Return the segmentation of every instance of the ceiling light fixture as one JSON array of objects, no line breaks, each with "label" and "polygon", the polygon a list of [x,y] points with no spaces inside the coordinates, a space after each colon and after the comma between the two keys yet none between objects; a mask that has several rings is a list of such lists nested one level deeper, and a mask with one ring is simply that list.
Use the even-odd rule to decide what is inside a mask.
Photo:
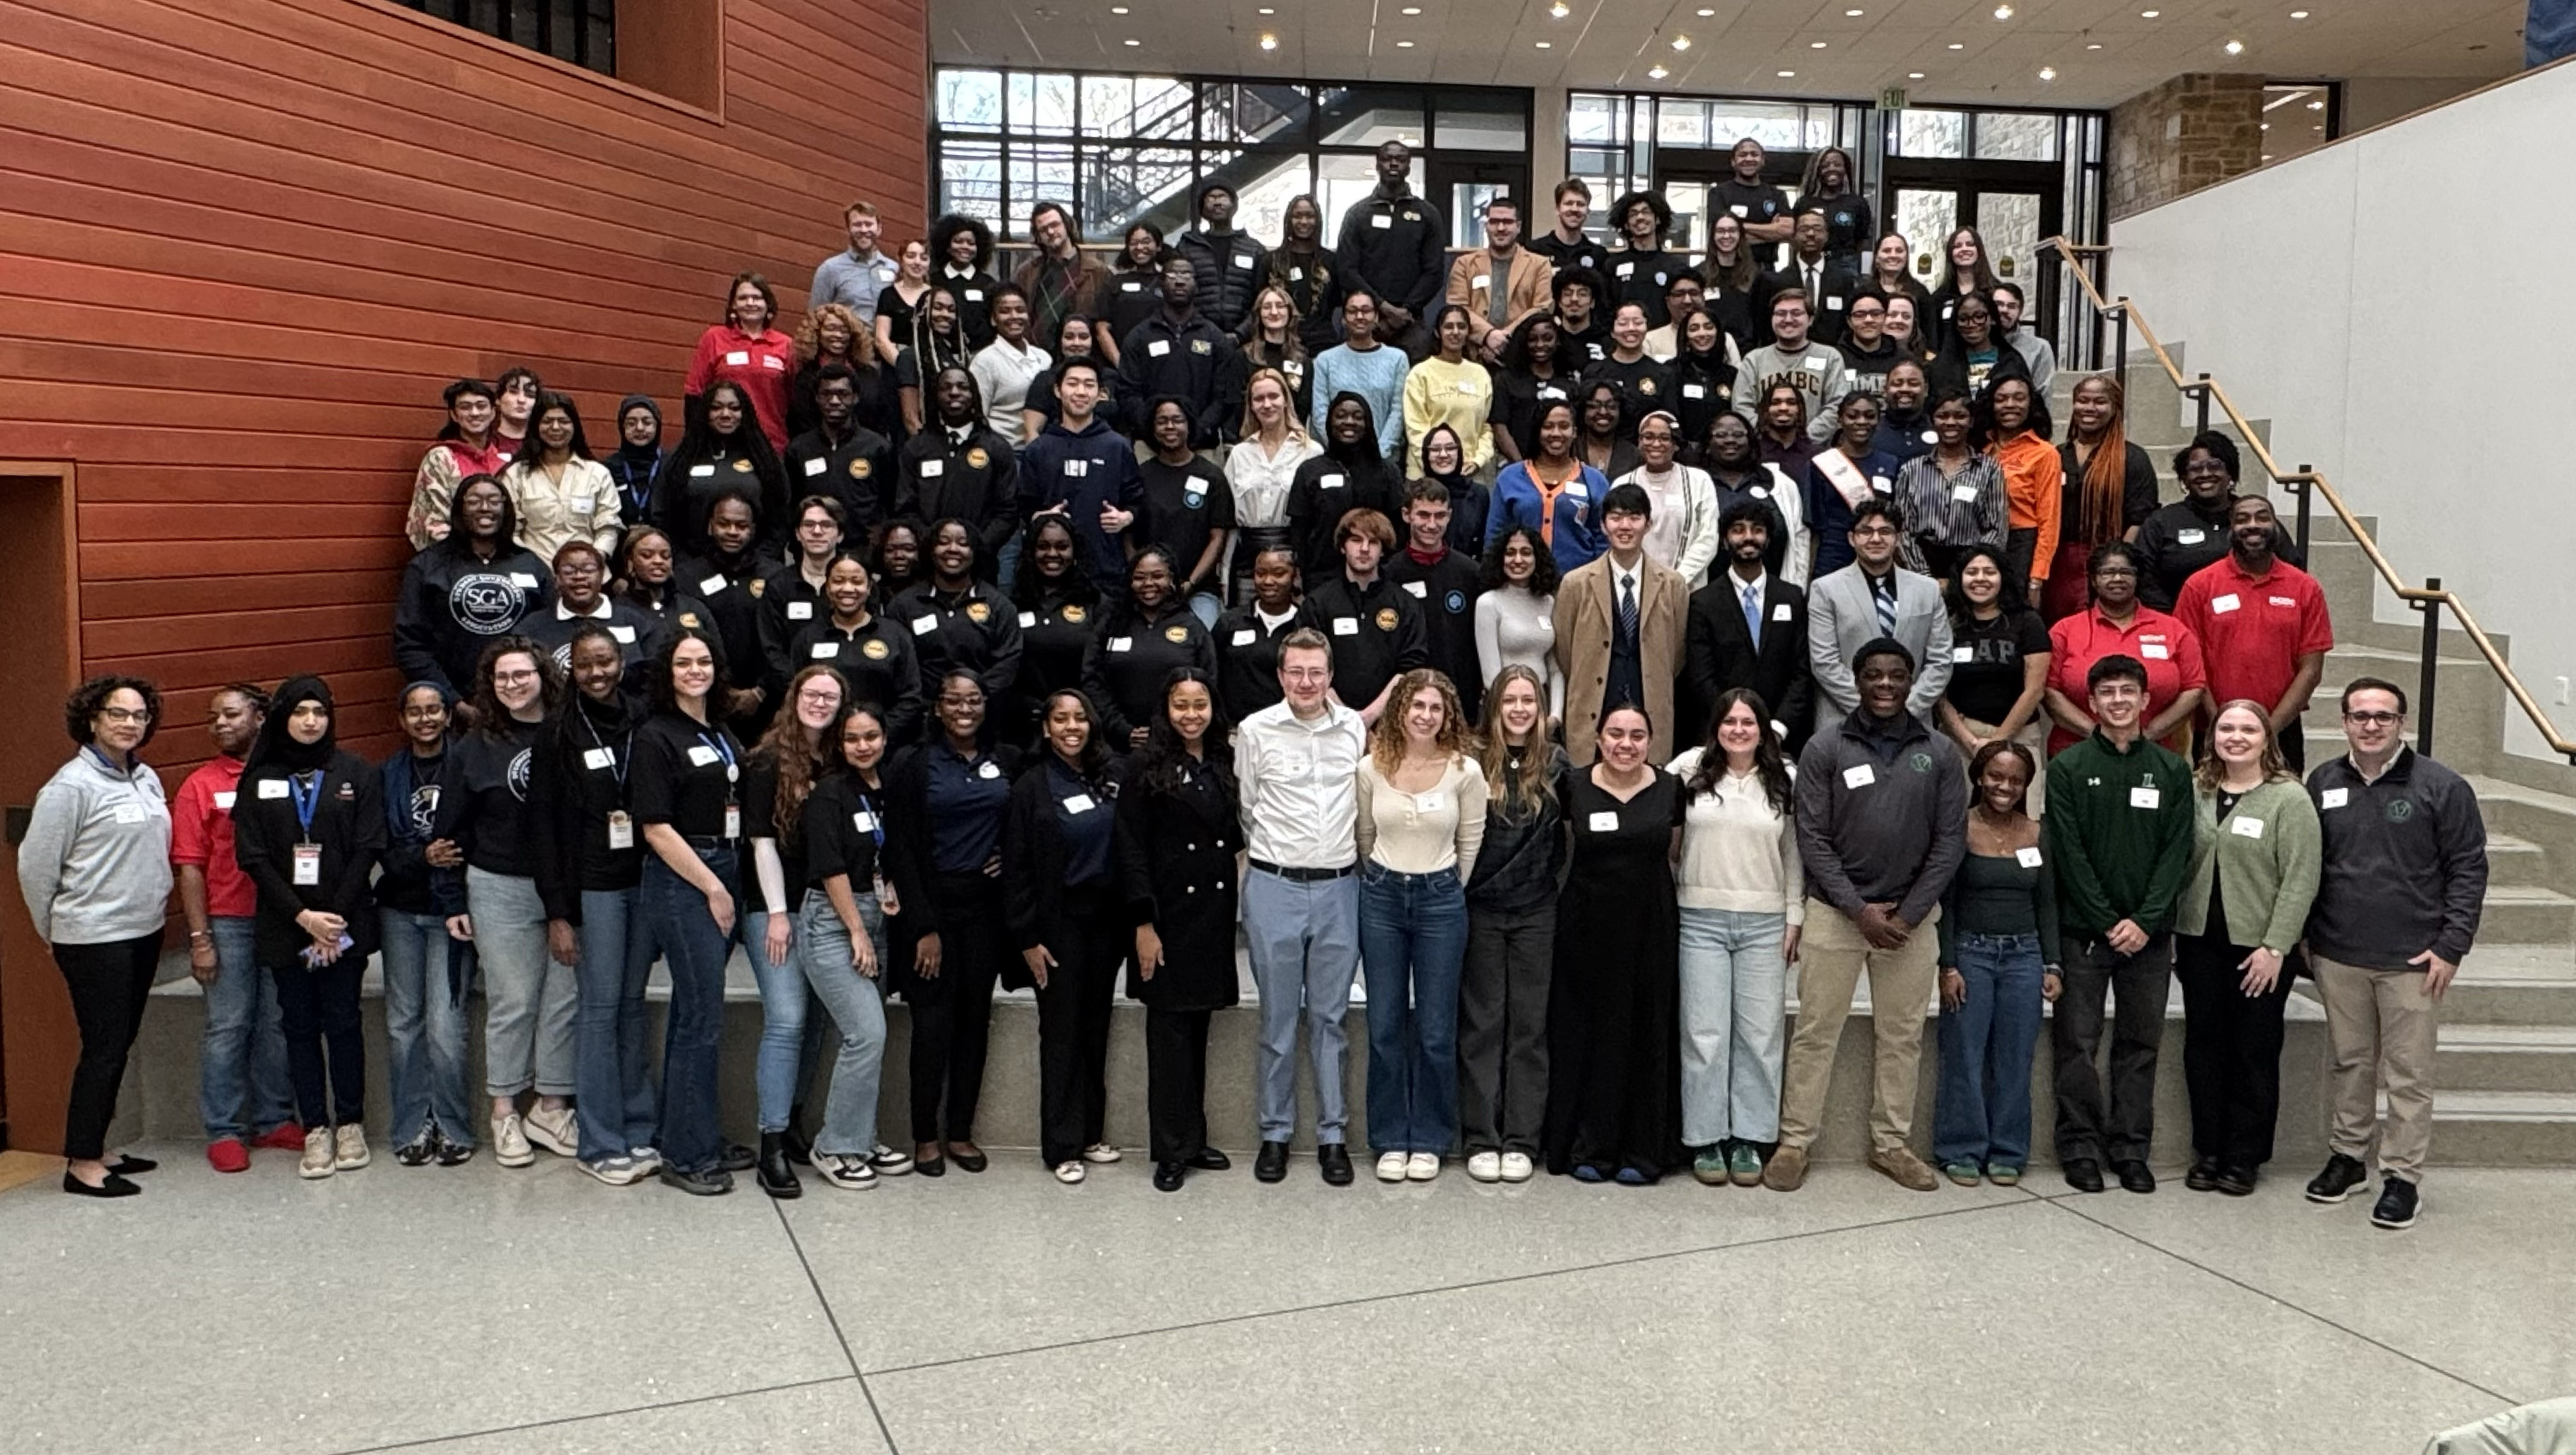
[{"label": "ceiling light fixture", "polygon": [[1129,13],[1129,7],[1122,5],[1111,6],[1109,11],[1112,15],[1123,16]]},{"label": "ceiling light fixture", "polygon": [[1560,19],[1567,18],[1570,14],[1570,5],[1564,0],[1556,0],[1550,7],[1550,13],[1553,18]]},{"label": "ceiling light fixture", "polygon": [[2294,10],[2289,13],[2289,18],[2296,20],[2303,20],[2309,18],[2310,12],[2306,10]]},{"label": "ceiling light fixture", "polygon": [[1536,48],[1544,50],[1552,48],[1552,43],[1547,41],[1542,40],[1534,43]]},{"label": "ceiling light fixture", "polygon": [[2053,82],[2057,77],[2057,71],[2052,67],[2043,66],[2038,73],[2039,79],[2045,82]]},{"label": "ceiling light fixture", "polygon": [[1996,6],[1993,12],[1994,18],[1999,21],[2008,20],[2014,15],[2013,7],[2009,4],[2001,4]]},{"label": "ceiling light fixture", "polygon": [[1857,18],[1861,17],[1865,14],[1864,10],[1857,8],[1845,9],[1844,15],[1848,18]]},{"label": "ceiling light fixture", "polygon": [[2085,48],[2089,51],[2094,51],[2103,49],[2102,43],[2089,43]]},{"label": "ceiling light fixture", "polygon": [[1822,41],[1810,42],[1810,49],[1816,50],[1820,50],[1828,48],[1828,42]]},{"label": "ceiling light fixture", "polygon": [[1793,70],[1785,70],[1780,70],[1775,73],[1779,78],[1794,78],[1797,73]]},{"label": "ceiling light fixture", "polygon": [[1277,49],[1279,43],[1276,34],[1265,33],[1260,36],[1259,41],[1260,48],[1266,51],[1273,51]]},{"label": "ceiling light fixture", "polygon": [[1677,52],[1687,51],[1691,45],[1690,38],[1686,35],[1676,35],[1670,43],[1671,49]]},{"label": "ceiling light fixture", "polygon": [[2152,20],[2158,18],[2161,12],[2154,9],[2149,9],[2140,11],[2141,18]]},{"label": "ceiling light fixture", "polygon": [[2240,40],[2231,39],[2225,43],[2224,49],[2225,53],[2231,56],[2241,55],[2245,48],[2244,43]]},{"label": "ceiling light fixture", "polygon": [[1910,72],[1907,77],[1911,80],[1921,80],[1926,78],[1926,73],[1918,72]]},{"label": "ceiling light fixture", "polygon": [[1647,74],[1651,79],[1660,80],[1666,78],[1669,74],[1668,69],[1659,63],[1651,67]]},{"label": "ceiling light fixture", "polygon": [[1964,43],[1953,42],[1948,44],[1948,49],[1956,51],[1965,49]]},{"label": "ceiling light fixture", "polygon": [[1703,18],[1713,17],[1716,13],[1714,9],[1710,7],[1701,7],[1695,10],[1695,14]]},{"label": "ceiling light fixture", "polygon": [[1397,48],[1414,48],[1415,42],[1408,40],[1400,40],[1396,42]]},{"label": "ceiling light fixture", "polygon": [[1406,6],[1401,9],[1401,14],[1407,16],[1419,16],[1422,12],[1421,7],[1417,6]]},{"label": "ceiling light fixture", "polygon": [[1128,47],[1137,47],[1141,46],[1141,40],[1133,38],[1123,40],[1123,44]]}]

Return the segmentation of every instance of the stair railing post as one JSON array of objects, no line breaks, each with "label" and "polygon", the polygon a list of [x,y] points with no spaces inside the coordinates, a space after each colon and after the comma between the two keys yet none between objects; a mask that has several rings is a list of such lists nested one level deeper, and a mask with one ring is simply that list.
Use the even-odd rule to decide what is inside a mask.
[{"label": "stair railing post", "polygon": [[[2423,640],[2416,711],[2417,753],[2430,757],[2433,753],[2442,600],[2437,594],[2414,603],[2423,616]],[[2425,589],[2429,594],[2441,591],[2440,578],[2426,578]]]},{"label": "stair railing post", "polygon": [[2298,480],[2282,482],[2295,493],[2297,500],[2295,530],[2295,539],[2303,563],[2310,559],[2312,482],[2309,477],[2314,469],[2311,464],[2303,462],[2297,466]]},{"label": "stair railing post", "polygon": [[2197,401],[2197,420],[2196,433],[2207,433],[2211,426],[2211,404],[2210,373],[2202,372],[2197,375],[2197,383],[2193,391]]},{"label": "stair railing post", "polygon": [[2122,423],[2125,431],[2127,422],[2125,418],[2125,401],[2128,389],[2128,300],[2124,294],[2117,299],[2114,306],[2116,311],[2113,370],[2121,389],[2124,406]]}]

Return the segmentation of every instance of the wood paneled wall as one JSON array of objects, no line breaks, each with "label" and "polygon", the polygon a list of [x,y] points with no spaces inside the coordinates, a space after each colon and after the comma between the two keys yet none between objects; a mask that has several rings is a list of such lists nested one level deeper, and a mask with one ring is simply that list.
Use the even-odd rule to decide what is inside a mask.
[{"label": "wood paneled wall", "polygon": [[377,754],[392,745],[391,600],[408,551],[400,531],[414,466],[443,418],[437,396],[448,380],[525,364],[577,397],[595,449],[614,446],[614,402],[630,390],[656,394],[676,439],[679,383],[694,338],[721,315],[725,280],[746,267],[769,275],[792,328],[816,262],[844,244],[841,209],[856,197],[879,203],[890,239],[923,227],[927,121],[926,0],[657,0],[720,12],[716,108],[690,107],[376,0],[236,0],[211,8],[170,0],[0,0],[0,389],[0,457],[77,465],[81,656],[88,671],[138,671],[166,688],[169,725],[152,756],[175,771],[206,752],[199,724],[211,688],[317,670],[336,685],[350,745]]}]

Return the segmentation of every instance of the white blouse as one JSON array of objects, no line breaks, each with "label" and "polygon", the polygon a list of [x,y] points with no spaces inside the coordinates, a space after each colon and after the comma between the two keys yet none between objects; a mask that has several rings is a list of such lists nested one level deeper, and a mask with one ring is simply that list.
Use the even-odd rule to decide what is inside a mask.
[{"label": "white blouse", "polygon": [[1233,494],[1237,527],[1251,529],[1277,528],[1286,525],[1285,505],[1294,474],[1300,465],[1323,452],[1303,431],[1293,429],[1275,454],[1266,451],[1258,439],[1247,439],[1231,447],[1223,470]]}]

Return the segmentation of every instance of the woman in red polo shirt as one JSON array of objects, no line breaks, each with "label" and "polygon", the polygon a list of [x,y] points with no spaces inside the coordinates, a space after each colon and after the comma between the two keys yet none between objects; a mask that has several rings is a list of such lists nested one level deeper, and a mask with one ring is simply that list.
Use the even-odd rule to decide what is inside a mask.
[{"label": "woman in red polo shirt", "polygon": [[697,345],[686,376],[685,393],[694,412],[713,382],[724,381],[739,385],[756,413],[761,431],[776,451],[784,451],[788,438],[786,430],[790,385],[795,369],[795,348],[790,337],[772,326],[776,315],[775,297],[765,278],[755,271],[737,274],[729,290],[726,322],[705,331]]},{"label": "woman in red polo shirt", "polygon": [[2052,756],[2092,732],[2095,724],[2083,706],[2088,697],[2086,682],[2091,665],[2107,655],[2125,654],[2141,662],[2147,674],[2144,735],[2187,754],[2190,721],[2206,694],[2206,679],[2199,640],[2172,615],[2141,603],[2137,591],[2142,561],[2133,546],[2116,540],[2097,548],[2088,564],[2091,604],[2087,609],[2057,622],[2050,629],[2052,651],[2044,701],[2053,725],[2047,748]]}]

